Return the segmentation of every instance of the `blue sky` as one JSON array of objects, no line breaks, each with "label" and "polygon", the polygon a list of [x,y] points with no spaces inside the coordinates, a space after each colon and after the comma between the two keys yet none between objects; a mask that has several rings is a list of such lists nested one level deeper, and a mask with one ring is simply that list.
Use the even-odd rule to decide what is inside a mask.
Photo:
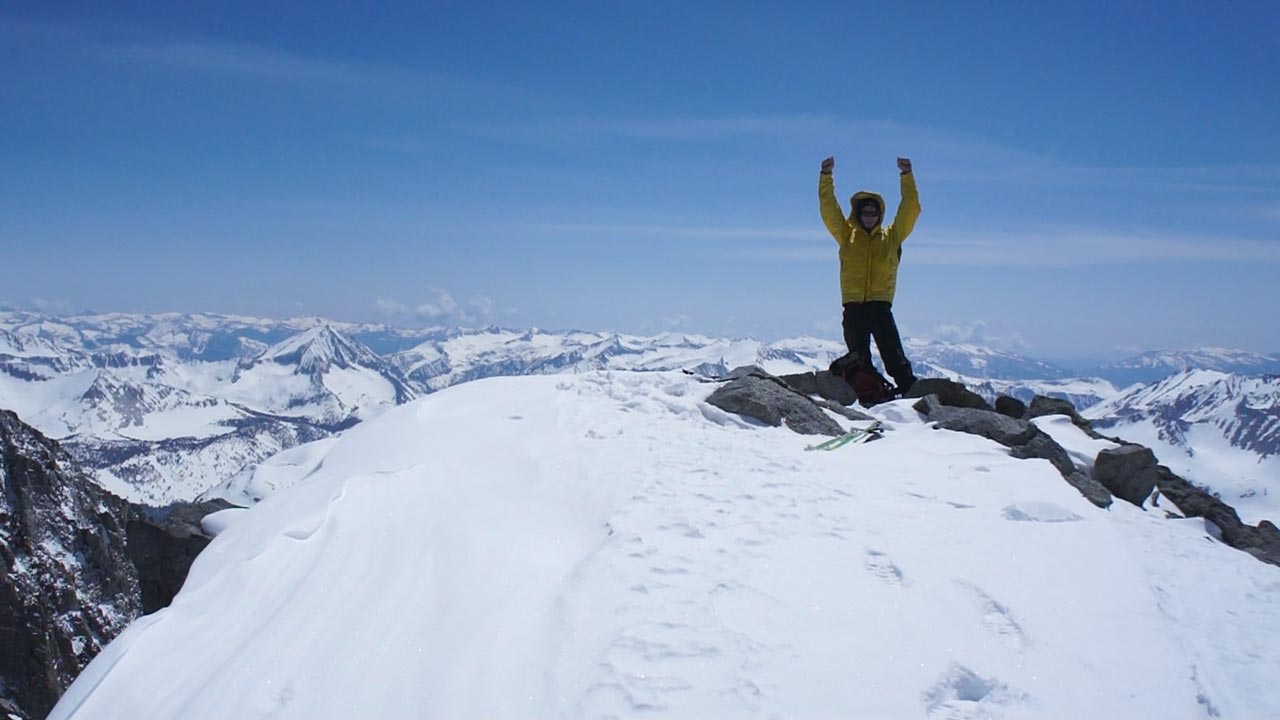
[{"label": "blue sky", "polygon": [[231,312],[272,316],[319,315],[349,320],[656,332],[670,330],[774,339],[800,334],[840,338],[837,251],[817,215],[816,180],[820,159],[835,154],[838,195],[870,188],[898,200],[896,155],[913,158],[924,212],[904,252],[894,310],[905,335],[982,342],[1047,358],[1116,357],[1140,349],[1217,345],[1280,352],[1280,141],[1280,4],[1253,1],[1212,8],[1200,3],[883,3],[878,5],[666,2],[514,3],[391,3],[363,11],[342,3],[17,3],[0,7],[0,303],[60,310]]}]

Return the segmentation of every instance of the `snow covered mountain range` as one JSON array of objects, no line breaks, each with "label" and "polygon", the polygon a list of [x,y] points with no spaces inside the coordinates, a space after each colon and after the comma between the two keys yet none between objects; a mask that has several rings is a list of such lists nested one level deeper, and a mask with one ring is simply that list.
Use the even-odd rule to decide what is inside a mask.
[{"label": "snow covered mountain range", "polygon": [[1280,375],[1280,353],[1263,354],[1220,348],[1199,348],[1185,351],[1151,351],[1114,363],[1107,364],[1094,369],[1090,373],[1107,379],[1118,387],[1158,382],[1168,376],[1191,370],[1211,370],[1222,373],[1250,376],[1257,375]]},{"label": "snow covered mountain range", "polygon": [[[707,402],[718,385],[684,373],[606,371],[489,379],[457,385],[396,407],[341,434],[272,460],[279,488],[251,508],[226,510],[205,519],[218,536],[195,561],[184,587],[167,610],[140,618],[100,653],[62,697],[50,719],[202,718],[927,718],[931,720],[1120,718],[1146,720],[1272,717],[1280,702],[1280,571],[1216,540],[1202,518],[1168,517],[1172,505],[1096,507],[1044,459],[1020,459],[985,437],[931,427],[906,399],[871,408],[884,438],[827,451],[805,451],[813,437],[751,422]],[[1112,443],[1087,436],[1064,415],[1033,421],[1085,469]]]},{"label": "snow covered mountain range", "polygon": [[1187,370],[1150,385],[1134,386],[1118,396],[1082,411],[1100,431],[1151,447],[1165,464],[1175,472],[1214,489],[1240,512],[1242,519],[1251,523],[1280,516],[1280,375],[1246,376],[1207,370]]},{"label": "snow covered mountain range", "polygon": [[[383,325],[342,323],[316,318],[277,320],[204,314],[54,316],[20,311],[0,311],[0,404],[55,439],[92,470],[102,485],[132,501],[160,505],[247,484],[245,473],[278,452],[328,437],[410,400],[457,384],[488,377],[615,370],[685,370],[713,377],[752,363],[778,375],[822,368],[845,350],[839,341],[800,337],[772,343],[671,333],[650,337],[597,332],[437,328],[406,329]],[[1003,393],[1028,401],[1034,393],[1065,398],[1080,408],[1099,407],[1090,417],[1115,416],[1116,433],[1124,429],[1118,418],[1130,416],[1115,384],[1101,377],[1078,378],[1051,364],[977,346],[907,339],[907,350],[920,376],[955,378],[990,400]],[[1224,449],[1212,458],[1233,467],[1218,483],[1227,493],[1265,493],[1269,442],[1262,424],[1250,424],[1245,432],[1227,432],[1227,425],[1209,423],[1221,436]],[[1266,357],[1218,350],[1141,356],[1130,363],[1150,371],[1204,362],[1219,366],[1266,368]],[[1204,401],[1230,403],[1230,393],[1216,392]],[[1203,424],[1207,413],[1180,422]],[[1198,443],[1207,442],[1209,433],[1191,433]],[[1197,467],[1190,477],[1206,474],[1208,467]],[[1268,412],[1253,403],[1248,411]]]}]

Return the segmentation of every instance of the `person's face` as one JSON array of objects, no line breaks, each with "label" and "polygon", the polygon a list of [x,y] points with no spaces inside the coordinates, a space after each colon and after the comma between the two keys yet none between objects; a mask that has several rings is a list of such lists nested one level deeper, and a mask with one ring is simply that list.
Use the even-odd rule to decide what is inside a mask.
[{"label": "person's face", "polygon": [[880,214],[878,208],[873,204],[867,204],[859,213],[860,221],[864,228],[869,230],[875,226],[879,220]]}]

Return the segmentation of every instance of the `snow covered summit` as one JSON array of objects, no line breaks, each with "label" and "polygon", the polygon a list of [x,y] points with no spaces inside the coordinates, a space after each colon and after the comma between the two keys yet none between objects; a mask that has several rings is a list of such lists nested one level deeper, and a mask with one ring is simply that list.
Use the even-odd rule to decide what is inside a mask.
[{"label": "snow covered summit", "polygon": [[416,396],[399,370],[360,343],[341,335],[328,324],[320,324],[268,348],[252,360],[240,360],[225,394],[246,405],[255,404],[277,414],[318,420],[323,423],[339,425],[376,414]]},{"label": "snow covered summit", "polygon": [[[828,452],[805,452],[809,438],[743,421],[704,402],[714,387],[681,374],[621,372],[491,379],[461,385],[396,408],[277,468],[295,483],[247,511],[211,519],[226,528],[198,559],[173,605],[134,624],[96,659],[64,696],[51,718],[757,718],[1262,718],[1280,706],[1280,570],[1216,542],[1199,520],[1169,520],[1121,502],[1104,511],[1087,502],[1046,460],[1016,460],[992,441],[927,426],[906,400],[877,407],[885,439]],[[1088,457],[1091,442],[1068,422],[1036,421],[1078,457]]]}]

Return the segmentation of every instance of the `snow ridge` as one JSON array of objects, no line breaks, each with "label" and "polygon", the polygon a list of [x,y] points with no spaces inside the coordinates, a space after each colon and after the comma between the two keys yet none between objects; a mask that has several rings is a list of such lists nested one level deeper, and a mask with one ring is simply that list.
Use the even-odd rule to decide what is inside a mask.
[{"label": "snow ridge", "polygon": [[[1280,702],[1280,580],[1275,569],[1211,539],[1199,521],[1170,520],[1121,502],[1106,511],[1089,504],[1047,461],[1014,459],[990,440],[931,428],[902,400],[872,409],[885,428],[884,439],[831,452],[805,452],[802,435],[739,421],[705,404],[713,386],[676,372],[604,372],[481,380],[431,394],[352,428],[326,447],[276,467],[290,485],[235,518],[196,561],[186,585],[168,610],[135,623],[83,673],[50,718],[634,717],[1129,718],[1266,717]],[[1089,440],[1069,422],[1054,431]]]}]

